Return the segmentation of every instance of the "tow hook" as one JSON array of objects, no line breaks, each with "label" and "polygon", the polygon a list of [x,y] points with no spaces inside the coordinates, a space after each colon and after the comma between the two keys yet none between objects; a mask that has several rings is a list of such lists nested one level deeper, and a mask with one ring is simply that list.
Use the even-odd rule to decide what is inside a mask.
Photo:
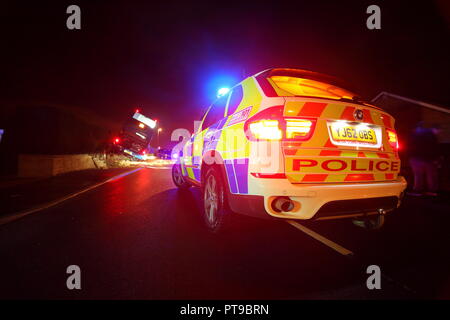
[{"label": "tow hook", "polygon": [[382,208],[378,208],[380,209],[377,209],[378,214],[373,216],[365,215],[361,218],[358,218],[352,220],[353,224],[359,227],[362,227],[369,230],[374,230],[379,229],[384,225],[386,212],[387,211]]}]

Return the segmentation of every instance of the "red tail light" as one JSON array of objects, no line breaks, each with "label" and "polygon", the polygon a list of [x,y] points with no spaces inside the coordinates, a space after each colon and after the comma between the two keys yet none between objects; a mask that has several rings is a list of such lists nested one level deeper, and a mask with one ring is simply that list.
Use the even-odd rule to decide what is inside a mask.
[{"label": "red tail light", "polygon": [[386,130],[388,138],[388,141],[393,150],[398,151],[399,147],[398,137],[395,131],[387,129]]},{"label": "red tail light", "polygon": [[278,140],[282,139],[282,132],[279,127],[279,120],[269,120],[263,119],[265,120],[260,120],[249,123],[249,128],[251,136],[256,140]]},{"label": "red tail light", "polygon": [[258,113],[246,121],[244,125],[244,129],[247,137],[250,140],[280,140],[283,138],[283,134],[281,126],[283,110],[283,106],[277,106],[268,108]]},{"label": "red tail light", "polygon": [[316,122],[316,119],[305,118],[285,117],[283,115],[283,106],[278,106],[265,109],[246,121],[244,127],[248,140],[287,140],[291,141],[306,140],[310,138],[314,130]]},{"label": "red tail light", "polygon": [[114,143],[119,143],[120,141],[120,139],[119,138],[115,138],[114,141]]}]

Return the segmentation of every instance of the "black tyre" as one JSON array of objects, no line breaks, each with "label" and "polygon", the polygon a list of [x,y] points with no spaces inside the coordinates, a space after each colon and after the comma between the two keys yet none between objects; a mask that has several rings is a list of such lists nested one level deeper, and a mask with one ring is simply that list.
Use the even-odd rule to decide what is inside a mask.
[{"label": "black tyre", "polygon": [[172,168],[172,178],[174,183],[178,188],[186,190],[187,189],[192,185],[187,181],[186,180],[182,174],[182,171],[180,163],[179,164],[178,162],[174,164]]},{"label": "black tyre", "polygon": [[216,168],[213,167],[208,169],[202,184],[203,202],[204,207],[203,214],[203,219],[206,226],[212,233],[224,232],[230,226],[231,212],[228,208],[226,198],[226,191],[221,174]]}]

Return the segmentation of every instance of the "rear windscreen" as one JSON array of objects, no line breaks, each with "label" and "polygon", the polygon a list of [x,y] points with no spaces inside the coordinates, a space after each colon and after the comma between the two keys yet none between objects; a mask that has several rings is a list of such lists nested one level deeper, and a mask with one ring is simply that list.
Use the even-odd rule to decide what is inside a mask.
[{"label": "rear windscreen", "polygon": [[272,76],[268,79],[270,79],[272,83],[280,89],[290,94],[290,95],[299,96],[318,97],[323,98],[336,99],[338,100],[342,98],[351,99],[357,95],[352,92],[334,85],[319,81],[310,79],[296,77],[286,76]]}]

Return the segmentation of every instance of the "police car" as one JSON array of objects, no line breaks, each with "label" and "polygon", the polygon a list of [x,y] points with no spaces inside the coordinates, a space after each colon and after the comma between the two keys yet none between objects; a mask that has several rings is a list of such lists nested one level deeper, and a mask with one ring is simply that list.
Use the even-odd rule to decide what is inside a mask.
[{"label": "police car", "polygon": [[211,231],[219,231],[228,224],[231,213],[239,213],[259,217],[285,219],[320,220],[344,218],[360,219],[365,226],[380,227],[383,223],[385,214],[399,207],[406,185],[405,179],[399,175],[400,167],[398,138],[394,126],[394,118],[380,108],[364,102],[333,77],[305,70],[278,68],[263,71],[244,80],[214,102],[207,110],[198,129],[184,146],[178,162],[173,165],[172,174],[175,185],[183,190],[195,185],[201,187],[204,207],[204,221]]}]

